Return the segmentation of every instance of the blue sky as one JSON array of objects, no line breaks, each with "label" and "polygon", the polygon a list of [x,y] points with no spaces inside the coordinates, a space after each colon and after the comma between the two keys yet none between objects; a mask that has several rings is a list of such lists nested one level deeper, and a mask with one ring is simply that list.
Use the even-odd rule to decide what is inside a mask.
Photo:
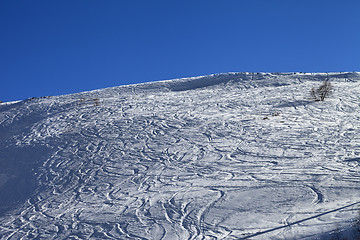
[{"label": "blue sky", "polygon": [[0,100],[7,101],[24,99],[35,96],[59,95],[120,85],[226,72],[309,72],[360,71],[360,0],[304,0],[300,1],[280,0],[108,0],[63,0],[59,1],[39,0],[1,0],[0,5]]}]

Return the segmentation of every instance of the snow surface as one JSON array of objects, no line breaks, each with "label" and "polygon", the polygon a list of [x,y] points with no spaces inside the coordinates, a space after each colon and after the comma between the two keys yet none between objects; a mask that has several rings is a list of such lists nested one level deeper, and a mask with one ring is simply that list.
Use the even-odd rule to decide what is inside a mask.
[{"label": "snow surface", "polygon": [[[0,105],[0,239],[248,239],[327,239],[343,233],[350,239],[358,233],[352,223],[359,217],[360,187],[360,73],[320,73],[316,74],[298,73],[229,73],[192,78],[180,79],[117,87],[70,95],[38,98]],[[324,80],[330,80],[335,90],[334,94],[323,102],[309,100],[309,90]]]}]

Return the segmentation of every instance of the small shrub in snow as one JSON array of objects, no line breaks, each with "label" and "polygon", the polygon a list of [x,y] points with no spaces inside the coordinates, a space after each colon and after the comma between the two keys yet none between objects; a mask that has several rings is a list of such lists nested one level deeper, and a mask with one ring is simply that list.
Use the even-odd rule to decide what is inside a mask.
[{"label": "small shrub in snow", "polygon": [[78,103],[79,105],[83,105],[87,103],[93,103],[95,107],[96,106],[99,106],[100,104],[100,98],[94,98],[90,99],[84,98],[80,98],[82,99],[79,99]]},{"label": "small shrub in snow", "polygon": [[313,87],[310,93],[312,98],[316,101],[324,101],[324,99],[330,95],[333,91],[333,87],[329,81],[325,81],[317,88]]},{"label": "small shrub in snow", "polygon": [[94,103],[95,106],[99,106],[100,104],[100,99],[99,98],[95,98],[93,99]]}]

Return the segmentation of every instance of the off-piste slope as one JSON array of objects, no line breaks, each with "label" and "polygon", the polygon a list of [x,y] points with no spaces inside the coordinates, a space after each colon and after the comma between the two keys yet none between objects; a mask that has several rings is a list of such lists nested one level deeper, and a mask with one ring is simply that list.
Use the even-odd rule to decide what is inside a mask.
[{"label": "off-piste slope", "polygon": [[[360,73],[305,74],[301,73],[275,74],[230,73],[125,86],[63,96],[36,98],[0,106],[0,239],[247,239],[313,239],[350,226],[356,218],[360,199]],[[325,80],[331,81],[335,90],[332,96],[323,102],[309,100],[309,91]]]}]

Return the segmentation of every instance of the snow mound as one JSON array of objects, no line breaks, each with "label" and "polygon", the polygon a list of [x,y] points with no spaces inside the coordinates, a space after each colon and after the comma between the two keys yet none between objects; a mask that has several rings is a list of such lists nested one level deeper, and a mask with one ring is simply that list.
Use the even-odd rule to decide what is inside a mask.
[{"label": "snow mound", "polygon": [[[226,73],[109,88],[69,95],[28,99],[20,102],[0,104],[0,239],[75,239],[308,239],[330,239],[336,235],[358,237],[354,222],[358,220],[360,180],[360,115],[360,73]],[[311,101],[309,93],[311,89],[322,81],[330,81],[336,91],[323,102]]]}]

